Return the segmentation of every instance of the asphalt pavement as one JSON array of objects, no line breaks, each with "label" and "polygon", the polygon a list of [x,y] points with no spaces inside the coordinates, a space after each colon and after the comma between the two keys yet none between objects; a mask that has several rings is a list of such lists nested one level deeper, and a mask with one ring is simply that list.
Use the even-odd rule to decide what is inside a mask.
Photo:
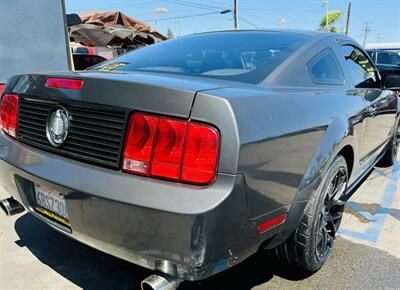
[{"label": "asphalt pavement", "polygon": [[[387,169],[376,168],[355,193],[347,207],[340,234],[336,242],[333,254],[321,270],[310,276],[304,276],[282,265],[266,254],[252,257],[235,267],[201,282],[184,282],[179,290],[204,289],[220,290],[233,289],[244,290],[253,289],[400,289],[400,161],[394,167]],[[7,217],[0,211],[0,289],[139,289],[140,281],[153,272],[147,270],[100,252],[62,235],[27,213],[23,213],[12,217]],[[7,193],[2,192],[0,198],[7,197]]]}]

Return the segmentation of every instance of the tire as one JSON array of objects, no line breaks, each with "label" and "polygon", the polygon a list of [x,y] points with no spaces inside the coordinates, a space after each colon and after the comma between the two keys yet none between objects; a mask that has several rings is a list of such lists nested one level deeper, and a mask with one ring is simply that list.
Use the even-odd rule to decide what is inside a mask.
[{"label": "tire", "polygon": [[399,151],[400,141],[400,125],[398,125],[393,136],[392,137],[384,154],[381,158],[377,164],[377,166],[382,167],[389,167],[393,165],[396,161],[398,152]]},{"label": "tire", "polygon": [[348,179],[348,171],[345,159],[340,155],[335,158],[323,179],[322,183],[311,198],[306,206],[304,214],[297,228],[285,242],[275,249],[278,259],[305,273],[314,272],[321,268],[331,253],[336,235],[340,225],[344,209]]}]

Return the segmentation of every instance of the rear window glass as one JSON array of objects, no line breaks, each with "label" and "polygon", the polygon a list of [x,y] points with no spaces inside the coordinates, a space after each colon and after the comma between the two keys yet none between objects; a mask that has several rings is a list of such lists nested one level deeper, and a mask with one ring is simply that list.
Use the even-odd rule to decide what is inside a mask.
[{"label": "rear window glass", "polygon": [[338,62],[332,51],[329,49],[325,49],[320,53],[312,60],[306,65],[309,71],[312,81],[317,84],[336,85],[340,85],[344,84],[344,79],[342,71]]},{"label": "rear window glass", "polygon": [[252,83],[260,83],[281,63],[289,56],[310,39],[310,36],[292,33],[278,32],[252,32],[228,32],[197,34],[163,42],[158,44],[139,49],[96,67],[96,69],[110,71],[146,71],[197,76],[211,78],[215,78]]}]

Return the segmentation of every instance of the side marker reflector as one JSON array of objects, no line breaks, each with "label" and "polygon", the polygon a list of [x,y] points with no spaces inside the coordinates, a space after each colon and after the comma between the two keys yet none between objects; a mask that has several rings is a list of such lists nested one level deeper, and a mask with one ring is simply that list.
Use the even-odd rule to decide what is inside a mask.
[{"label": "side marker reflector", "polygon": [[287,213],[284,213],[262,223],[258,225],[258,229],[259,233],[263,233],[285,222],[287,215]]}]

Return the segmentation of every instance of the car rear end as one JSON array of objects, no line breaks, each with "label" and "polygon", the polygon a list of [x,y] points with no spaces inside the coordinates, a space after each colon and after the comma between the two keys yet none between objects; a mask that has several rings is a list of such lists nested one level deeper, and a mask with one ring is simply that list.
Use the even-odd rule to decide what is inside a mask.
[{"label": "car rear end", "polygon": [[[252,112],[249,104],[270,93],[266,87],[258,85],[279,67],[296,58],[294,54],[313,38],[313,34],[266,32],[231,32],[203,34],[180,38],[141,49],[81,73],[31,74],[16,76],[8,81],[2,97],[2,132],[0,136],[0,184],[33,214],[61,232],[98,249],[134,263],[184,280],[199,280],[229,268],[257,251],[261,245],[275,246],[288,236],[299,221],[299,217],[303,212],[304,202],[281,204],[277,195],[270,199],[257,194],[257,201],[267,201],[269,210],[256,215],[250,212],[245,180],[246,166],[238,170],[242,150],[252,139],[242,135]],[[263,135],[263,130],[256,128],[248,133],[263,138],[276,136]],[[255,171],[259,186],[265,186],[260,175]],[[218,91],[231,88],[225,96]]]},{"label": "car rear end", "polygon": [[[209,105],[221,108],[221,114],[213,124],[190,117],[196,92],[217,86],[213,81],[201,81],[183,78],[178,83],[171,78],[152,74],[85,73],[78,74],[51,75],[40,74],[15,76],[8,82],[2,97],[2,132],[0,136],[0,174],[1,186],[10,193],[34,215],[61,232],[98,249],[139,265],[187,280],[196,280],[224,270],[249,255],[251,247],[256,247],[261,240],[256,226],[247,217],[246,197],[242,175],[236,173],[231,165],[237,154],[229,148],[238,148],[234,119],[225,100],[217,98]],[[55,118],[53,125],[51,117],[58,114],[58,109],[67,112],[69,122],[68,135],[63,143],[57,145],[58,139],[52,139],[62,119]]]}]

